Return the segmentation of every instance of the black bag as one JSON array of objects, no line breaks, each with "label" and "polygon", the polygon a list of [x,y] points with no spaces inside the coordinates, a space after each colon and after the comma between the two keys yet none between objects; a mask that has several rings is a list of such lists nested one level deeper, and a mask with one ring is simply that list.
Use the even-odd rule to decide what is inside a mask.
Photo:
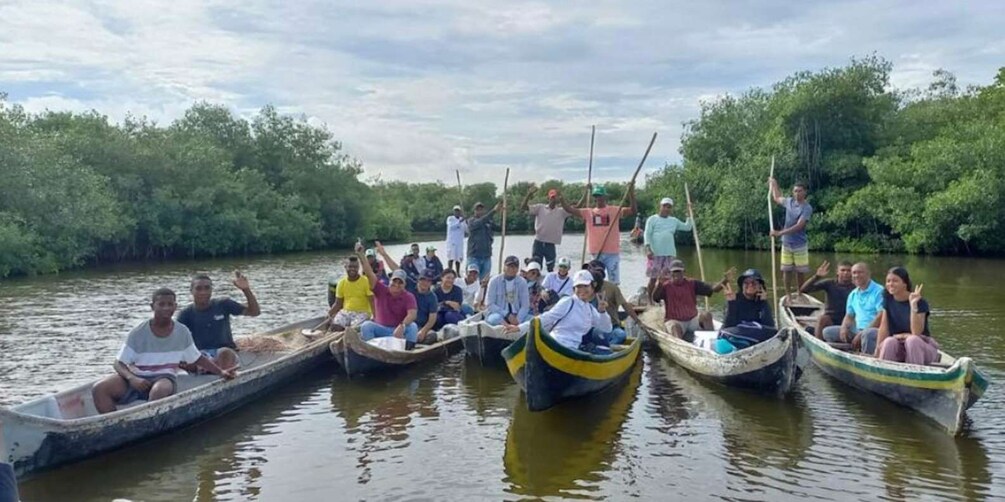
[{"label": "black bag", "polygon": [[776,327],[764,326],[756,322],[742,322],[736,326],[725,328],[720,331],[719,338],[724,339],[732,344],[739,350],[746,348],[774,337],[778,331]]}]

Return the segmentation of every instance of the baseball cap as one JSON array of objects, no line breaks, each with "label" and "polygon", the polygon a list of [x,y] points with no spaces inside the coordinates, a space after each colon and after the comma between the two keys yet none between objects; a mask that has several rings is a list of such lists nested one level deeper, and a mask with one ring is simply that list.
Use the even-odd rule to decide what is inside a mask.
[{"label": "baseball cap", "polygon": [[592,285],[593,281],[593,276],[589,271],[585,270],[579,270],[574,276],[573,281],[574,281],[573,286]]},{"label": "baseball cap", "polygon": [[421,280],[428,280],[434,283],[438,276],[438,275],[434,269],[430,268],[426,268],[422,273],[419,278]]},{"label": "baseball cap", "polygon": [[601,196],[606,197],[607,193],[605,187],[603,186],[597,186],[593,188],[592,195],[596,197],[597,196]]},{"label": "baseball cap", "polygon": [[541,271],[541,267],[540,264],[535,261],[532,261],[526,265],[524,269],[525,273],[533,270]]},{"label": "baseball cap", "polygon": [[516,256],[510,255],[505,258],[504,263],[505,266],[514,265],[518,266],[520,265],[520,261],[518,257]]},{"label": "baseball cap", "polygon": [[550,189],[547,194],[549,198],[558,196],[558,192],[557,189]]},{"label": "baseball cap", "polygon": [[473,271],[478,272],[480,272],[480,267],[476,264],[469,264],[466,270],[469,272]]},{"label": "baseball cap", "polygon": [[375,249],[371,248],[365,251],[365,256],[369,257],[373,256],[375,257],[376,256],[376,252]]},{"label": "baseball cap", "polygon": [[672,198],[668,197],[664,197],[659,204],[664,205],[674,205],[674,202]]},{"label": "baseball cap", "polygon": [[571,263],[569,259],[565,257],[562,257],[557,260],[557,266],[560,267],[568,268],[570,267]]},{"label": "baseball cap", "polygon": [[429,245],[431,246],[427,246],[426,249],[427,252],[432,251],[436,251],[437,248],[435,246]]},{"label": "baseball cap", "polygon": [[392,281],[398,279],[404,282],[407,282],[407,275],[404,270],[399,269],[392,271],[390,278]]},{"label": "baseball cap", "polygon": [[462,210],[461,206],[457,205],[454,205],[452,209],[455,211],[460,211]]},{"label": "baseball cap", "polygon": [[684,271],[685,267],[683,261],[676,259],[670,262],[669,269],[671,272],[680,271]]},{"label": "baseball cap", "polygon": [[473,207],[477,209],[477,208],[481,207],[485,207],[483,203],[481,202],[476,202]]}]

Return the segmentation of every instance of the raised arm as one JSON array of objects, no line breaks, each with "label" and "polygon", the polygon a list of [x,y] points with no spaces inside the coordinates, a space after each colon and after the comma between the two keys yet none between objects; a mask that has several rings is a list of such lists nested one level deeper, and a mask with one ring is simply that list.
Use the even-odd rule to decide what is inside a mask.
[{"label": "raised arm", "polygon": [[533,184],[531,184],[526,195],[522,200],[518,209],[520,211],[525,212],[529,211],[529,202],[532,196],[536,193],[537,189]]},{"label": "raised arm", "polygon": [[[381,256],[392,272],[400,268],[398,262],[391,257],[386,251],[380,242],[376,240],[375,245],[376,250]],[[361,257],[361,261],[366,261],[365,257]]]},{"label": "raised arm", "polygon": [[363,252],[363,247],[361,243],[357,243],[354,250],[358,260],[360,263],[363,271],[369,282],[371,289],[378,283],[378,278],[375,273],[369,262],[366,258]]},{"label": "raised arm", "polygon": [[622,216],[631,216],[637,213],[638,210],[634,184],[629,184],[628,189],[629,206],[626,210],[622,210]]},{"label": "raised arm", "polygon": [[776,179],[770,176],[769,181],[769,186],[771,191],[772,197],[776,204],[780,205],[784,205],[784,197],[782,194]]},{"label": "raised arm", "polygon": [[248,279],[237,269],[233,283],[235,286],[242,291],[246,299],[247,303],[242,313],[245,316],[255,317],[261,314],[260,306],[255,295],[252,291]]},{"label": "raised arm", "polygon": [[568,203],[562,194],[560,193],[558,197],[560,203],[564,211],[571,216],[579,219],[583,219],[578,208],[574,207]]}]

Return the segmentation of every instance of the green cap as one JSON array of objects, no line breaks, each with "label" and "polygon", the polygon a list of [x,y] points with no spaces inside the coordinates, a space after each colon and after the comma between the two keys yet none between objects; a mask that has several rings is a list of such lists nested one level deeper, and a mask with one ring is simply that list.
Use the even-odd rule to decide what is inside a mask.
[{"label": "green cap", "polygon": [[601,196],[606,197],[607,193],[605,187],[603,186],[597,186],[593,188],[592,193],[593,196]]}]

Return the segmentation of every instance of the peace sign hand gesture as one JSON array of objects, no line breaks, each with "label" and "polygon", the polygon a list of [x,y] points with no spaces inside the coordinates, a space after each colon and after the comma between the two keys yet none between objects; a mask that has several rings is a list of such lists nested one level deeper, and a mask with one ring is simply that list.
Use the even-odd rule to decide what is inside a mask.
[{"label": "peace sign hand gesture", "polygon": [[723,288],[723,294],[727,301],[732,301],[736,299],[736,292],[732,288],[731,284],[727,282]]},{"label": "peace sign hand gesture", "polygon": [[913,312],[917,312],[919,303],[922,299],[922,291],[923,285],[919,283],[915,288],[913,292],[909,296],[909,301],[911,308]]}]

